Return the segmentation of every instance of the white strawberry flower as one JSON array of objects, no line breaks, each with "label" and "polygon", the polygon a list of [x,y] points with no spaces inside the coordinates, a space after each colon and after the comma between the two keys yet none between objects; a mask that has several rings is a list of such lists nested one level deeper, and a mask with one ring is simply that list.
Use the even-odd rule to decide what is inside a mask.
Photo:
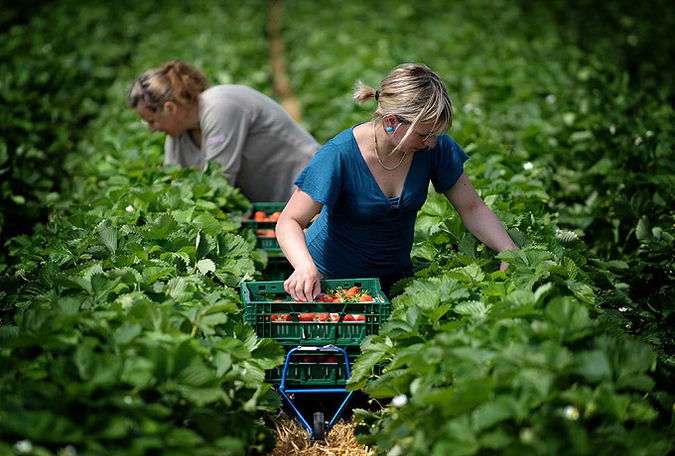
[{"label": "white strawberry flower", "polygon": [[401,394],[394,397],[391,402],[391,405],[398,408],[402,407],[406,405],[408,400],[407,396],[405,394]]},{"label": "white strawberry flower", "polygon": [[567,405],[564,410],[564,414],[566,418],[574,421],[578,420],[580,415],[579,410],[575,407],[571,405]]}]

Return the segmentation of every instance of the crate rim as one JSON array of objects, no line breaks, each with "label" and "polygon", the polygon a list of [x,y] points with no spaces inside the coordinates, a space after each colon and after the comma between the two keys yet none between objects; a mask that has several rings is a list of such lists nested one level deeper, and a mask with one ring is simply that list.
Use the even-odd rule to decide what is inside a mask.
[{"label": "crate rim", "polygon": [[[321,289],[330,288],[340,285],[344,288],[359,283],[368,290],[375,300],[374,302],[387,303],[391,303],[390,300],[382,290],[380,283],[379,278],[345,278],[337,279],[331,278],[321,279]],[[243,305],[248,302],[252,303],[271,302],[267,300],[261,300],[249,299],[251,296],[245,296],[257,292],[265,292],[265,287],[280,288],[272,291],[286,293],[283,287],[284,280],[263,280],[261,281],[242,281],[240,287],[240,293]],[[306,304],[316,303],[323,304],[319,301],[307,301]],[[259,287],[259,290],[253,290],[252,287]],[[298,301],[287,301],[289,302],[301,303]],[[381,297],[381,300],[376,299]]]}]

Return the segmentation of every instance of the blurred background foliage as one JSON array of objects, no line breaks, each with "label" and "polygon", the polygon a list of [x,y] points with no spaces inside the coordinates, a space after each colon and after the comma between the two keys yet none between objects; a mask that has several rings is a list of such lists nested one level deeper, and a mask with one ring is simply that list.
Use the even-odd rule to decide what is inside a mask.
[{"label": "blurred background foliage", "polygon": [[[597,300],[631,334],[639,334],[655,348],[659,362],[654,374],[659,385],[672,385],[675,362],[675,258],[672,247],[675,236],[675,78],[675,42],[670,36],[675,26],[675,11],[667,0],[598,2],[587,0],[555,0],[544,2],[493,0],[431,0],[416,4],[408,1],[268,0],[121,1],[103,2],[66,0],[2,2],[0,9],[0,273],[11,279],[0,283],[0,303],[21,278],[20,267],[29,260],[23,253],[35,234],[77,204],[114,187],[118,175],[128,184],[162,163],[163,135],[150,134],[134,113],[123,105],[126,92],[137,75],[170,59],[184,59],[203,69],[214,83],[246,84],[284,102],[275,85],[283,75],[275,72],[269,42],[279,37],[290,88],[301,108],[299,120],[321,143],[352,124],[369,120],[374,105],[356,106],[351,99],[353,84],[360,79],[374,86],[396,65],[407,61],[425,62],[445,79],[457,114],[451,134],[472,157],[465,165],[476,186],[511,229],[574,232],[599,264],[596,281],[610,283]],[[459,243],[462,253],[477,248],[461,237],[458,220],[435,220],[435,197],[425,214],[435,227],[447,222],[454,239],[429,237],[431,242]],[[279,36],[271,36],[270,19],[280,19]],[[462,260],[461,255],[449,256],[448,264]]]}]

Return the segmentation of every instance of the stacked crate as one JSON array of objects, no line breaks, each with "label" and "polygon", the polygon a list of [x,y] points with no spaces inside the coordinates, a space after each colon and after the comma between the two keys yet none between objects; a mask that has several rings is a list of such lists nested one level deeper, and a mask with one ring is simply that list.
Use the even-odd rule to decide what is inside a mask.
[{"label": "stacked crate", "polygon": [[[262,272],[263,276],[266,280],[275,280],[287,278],[293,271],[292,267],[283,254],[276,238],[276,220],[275,215],[281,212],[284,208],[286,203],[265,202],[267,203],[253,203],[252,207],[244,216],[242,222],[243,227],[251,229],[256,235],[257,243],[257,247],[266,251],[268,256],[268,263],[266,267]],[[259,212],[265,213],[268,219],[263,220],[256,220],[255,214]]]},{"label": "stacked crate", "polygon": [[[339,356],[319,350],[323,346],[333,346],[345,349],[350,367],[360,352],[359,345],[366,336],[378,333],[380,327],[388,318],[391,311],[391,303],[381,290],[378,278],[330,279],[321,281],[322,291],[342,289],[346,290],[355,286],[372,296],[373,301],[355,302],[294,302],[283,288],[283,281],[242,282],[240,291],[244,310],[244,320],[253,326],[259,338],[269,338],[277,341],[289,352],[296,347],[305,347],[289,358],[286,379],[287,383],[308,386],[345,386],[350,368],[346,366],[345,356]],[[267,372],[267,381],[277,386],[282,380],[283,366]],[[316,316],[312,321],[307,320],[311,313]]]}]

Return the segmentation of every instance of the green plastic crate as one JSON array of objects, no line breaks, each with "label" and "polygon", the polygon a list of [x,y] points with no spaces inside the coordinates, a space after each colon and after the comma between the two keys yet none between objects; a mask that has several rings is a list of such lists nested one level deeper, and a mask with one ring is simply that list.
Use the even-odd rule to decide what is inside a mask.
[{"label": "green plastic crate", "polygon": [[256,233],[257,241],[257,247],[263,249],[269,253],[278,253],[282,252],[282,250],[276,238],[277,237],[264,236]]},{"label": "green plastic crate", "polygon": [[267,281],[280,280],[285,280],[293,273],[294,269],[288,260],[283,256],[270,256],[266,267],[261,272],[263,279]]},{"label": "green plastic crate", "polygon": [[[381,325],[388,319],[391,311],[391,303],[381,290],[379,280],[374,278],[364,279],[329,279],[322,281],[322,290],[342,288],[346,289],[355,285],[371,294],[375,300],[366,302],[294,302],[283,288],[283,281],[243,282],[240,291],[244,310],[243,315],[244,320],[253,326],[259,338],[271,338],[286,347],[304,345],[335,345],[341,347],[358,346],[367,335],[377,334]],[[298,315],[307,313],[322,314],[337,314],[339,318],[338,322],[300,321]],[[363,315],[363,321],[344,321],[346,315]],[[274,316],[288,315],[291,321],[278,321]]]},{"label": "green plastic crate", "polygon": [[249,228],[256,233],[257,241],[257,247],[265,250],[270,253],[280,253],[281,249],[276,238],[276,237],[258,235],[257,230],[266,230],[270,229],[274,230],[276,227],[276,221],[255,221],[253,218],[255,212],[260,211],[265,212],[268,216],[275,212],[281,212],[287,203],[267,202],[258,202],[253,204],[251,209],[244,216],[244,220],[241,221],[244,228]]},{"label": "green plastic crate", "polygon": [[[344,357],[341,353],[328,355],[320,352],[305,352],[299,351],[290,357],[285,386],[290,387],[299,386],[304,387],[344,387],[348,379]],[[281,385],[284,364],[275,368],[266,371],[266,381],[276,386]],[[348,357],[351,370],[356,359],[360,354],[359,347],[345,347]],[[375,375],[381,375],[385,364],[379,363],[372,368]],[[335,356],[335,361],[329,361],[328,356]],[[315,361],[307,361],[306,357],[314,357]]]},{"label": "green plastic crate", "polygon": [[274,229],[276,226],[276,222],[267,222],[255,221],[253,218],[253,214],[257,211],[265,212],[268,216],[275,212],[281,212],[285,207],[286,203],[282,202],[257,202],[252,205],[251,210],[246,213],[242,222],[243,226],[257,231],[259,229]]},{"label": "green plastic crate", "polygon": [[270,221],[254,221],[253,214],[257,211],[265,212],[268,216],[275,212],[281,212],[285,208],[286,202],[257,202],[252,205],[251,210],[244,214],[242,222],[243,227],[252,229],[256,235],[257,239],[257,247],[273,254],[283,254],[276,237],[258,235],[258,230],[276,229],[276,222]]},{"label": "green plastic crate", "polygon": [[[286,382],[286,386],[321,387],[344,387],[348,379],[344,356],[340,353],[305,352],[299,351],[291,356],[287,373]],[[274,385],[278,385],[281,383],[284,365],[266,371],[266,381]],[[348,357],[351,369],[358,353],[348,351]],[[334,360],[329,361],[330,356],[334,357]]]}]

